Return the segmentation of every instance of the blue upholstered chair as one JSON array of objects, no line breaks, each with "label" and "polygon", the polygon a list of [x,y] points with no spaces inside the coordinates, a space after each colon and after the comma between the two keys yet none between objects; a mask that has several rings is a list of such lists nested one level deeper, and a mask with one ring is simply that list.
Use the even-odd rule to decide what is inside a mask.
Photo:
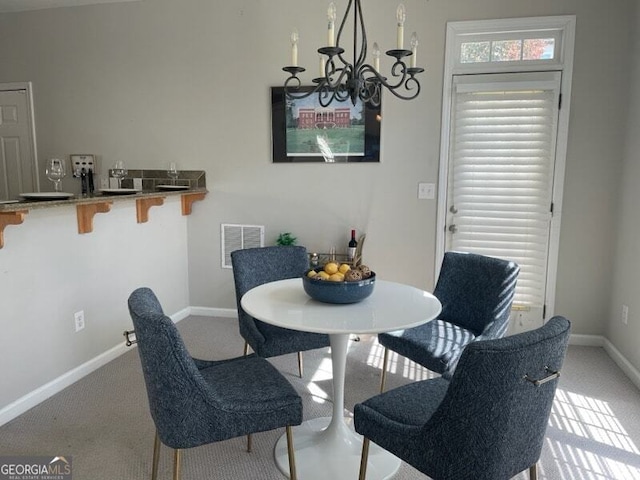
[{"label": "blue upholstered chair", "polygon": [[239,330],[241,335],[245,340],[245,346],[244,353],[247,354],[249,345],[258,356],[265,358],[297,352],[300,378],[303,376],[303,365],[301,352],[329,346],[329,335],[298,331],[274,326],[253,318],[242,309],[241,298],[249,290],[257,286],[273,281],[301,277],[309,267],[309,261],[306,249],[301,246],[271,246],[266,247],[235,250],[231,254],[239,321]]},{"label": "blue upholstered chair", "polygon": [[474,342],[466,347],[450,382],[443,377],[411,383],[378,395],[354,407],[355,430],[364,436],[360,480],[365,480],[369,442],[372,441],[435,480],[506,480],[529,468],[531,480],[536,480],[536,464],[539,459],[561,367],[565,356],[571,324],[563,317],[556,316],[539,329],[499,339]]},{"label": "blue upholstered chair", "polygon": [[165,315],[154,293],[149,288],[139,288],[130,295],[128,304],[134,327],[152,417],[156,427],[154,446],[152,480],[157,478],[160,442],[174,449],[174,480],[178,480],[180,475],[180,450],[248,434],[248,450],[251,450],[251,433],[286,427],[291,478],[295,478],[295,464],[292,442],[291,426],[300,424],[302,420],[302,403],[300,397],[284,377],[267,361],[254,355],[219,361],[205,361],[191,358],[173,322]]},{"label": "blue upholstered chair", "polygon": [[442,311],[439,318],[420,326],[409,329],[378,334],[378,342],[385,347],[383,361],[380,392],[384,391],[386,376],[389,350],[396,352],[436,373],[451,375],[464,348],[473,341],[500,338],[506,334],[519,268],[516,263],[497,258],[469,253],[445,252],[434,294],[442,303]]}]

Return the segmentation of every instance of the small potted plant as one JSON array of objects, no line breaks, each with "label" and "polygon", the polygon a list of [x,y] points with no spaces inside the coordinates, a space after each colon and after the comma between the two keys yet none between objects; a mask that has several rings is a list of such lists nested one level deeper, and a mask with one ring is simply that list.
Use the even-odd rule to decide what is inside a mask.
[{"label": "small potted plant", "polygon": [[295,245],[297,240],[297,238],[293,236],[290,232],[284,232],[286,233],[281,233],[278,237],[276,241],[276,245],[280,246],[284,246]]}]

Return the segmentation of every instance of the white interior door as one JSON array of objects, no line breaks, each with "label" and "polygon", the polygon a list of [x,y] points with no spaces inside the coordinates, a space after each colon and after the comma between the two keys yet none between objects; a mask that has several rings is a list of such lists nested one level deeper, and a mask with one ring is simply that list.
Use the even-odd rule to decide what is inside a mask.
[{"label": "white interior door", "polygon": [[561,72],[527,72],[521,73],[474,75],[459,75],[454,77],[452,97],[446,205],[445,249],[471,252],[513,260],[520,265],[521,271],[518,280],[510,329],[511,333],[541,326],[545,319],[551,224],[553,216],[553,189],[561,79]]},{"label": "white interior door", "polygon": [[33,192],[38,190],[38,183],[33,138],[32,134],[33,128],[29,98],[27,88],[10,89],[4,90],[0,83],[0,200],[18,199],[20,192]]}]

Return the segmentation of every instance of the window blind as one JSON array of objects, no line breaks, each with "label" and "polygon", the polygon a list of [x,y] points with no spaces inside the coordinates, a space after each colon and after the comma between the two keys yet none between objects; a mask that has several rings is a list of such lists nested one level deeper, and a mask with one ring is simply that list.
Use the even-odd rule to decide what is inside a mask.
[{"label": "window blind", "polygon": [[457,83],[454,98],[451,161],[449,172],[449,206],[452,213],[449,224],[455,224],[454,233],[449,234],[449,249],[473,252],[512,260],[518,263],[521,269],[518,279],[514,304],[539,307],[544,306],[551,213],[553,171],[557,114],[558,90],[554,82],[503,82],[481,83]]}]

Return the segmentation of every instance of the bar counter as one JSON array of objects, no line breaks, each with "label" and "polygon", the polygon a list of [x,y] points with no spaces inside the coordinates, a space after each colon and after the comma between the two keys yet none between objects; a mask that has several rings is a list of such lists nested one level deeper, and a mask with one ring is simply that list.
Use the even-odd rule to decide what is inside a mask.
[{"label": "bar counter", "polygon": [[165,197],[181,196],[182,216],[191,214],[193,202],[203,200],[208,192],[206,188],[190,188],[185,190],[158,190],[148,191],[142,190],[136,193],[114,194],[75,195],[67,199],[41,200],[23,200],[12,203],[0,203],[0,249],[5,245],[3,235],[5,227],[9,225],[18,225],[23,223],[25,216],[33,209],[44,209],[65,206],[75,205],[77,213],[78,233],[83,234],[93,232],[93,218],[95,214],[109,212],[114,202],[125,202],[136,201],[136,207],[137,223],[144,223],[148,221],[148,212],[151,207],[163,205]]}]

